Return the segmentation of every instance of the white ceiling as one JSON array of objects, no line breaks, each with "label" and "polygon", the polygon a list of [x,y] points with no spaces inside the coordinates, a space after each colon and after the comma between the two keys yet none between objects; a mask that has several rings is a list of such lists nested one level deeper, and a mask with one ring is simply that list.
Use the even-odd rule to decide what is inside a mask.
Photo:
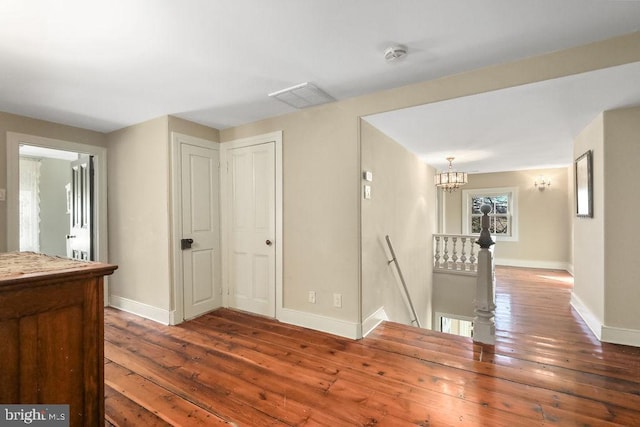
[{"label": "white ceiling", "polygon": [[[294,111],[266,94],[303,82],[312,82],[338,100],[503,62],[593,42],[640,29],[640,2],[615,0],[348,0],[37,0],[0,0],[0,110],[105,132],[167,114],[171,114],[220,129]],[[384,49],[395,42],[408,46],[409,54],[404,60],[389,64],[383,60]]]},{"label": "white ceiling", "polygon": [[599,113],[611,109],[640,105],[640,62],[632,64],[476,95],[369,116],[364,119],[419,156],[427,163],[441,170],[448,168],[447,157],[454,156],[454,169],[471,173],[480,173],[568,166],[572,162],[573,140]]}]

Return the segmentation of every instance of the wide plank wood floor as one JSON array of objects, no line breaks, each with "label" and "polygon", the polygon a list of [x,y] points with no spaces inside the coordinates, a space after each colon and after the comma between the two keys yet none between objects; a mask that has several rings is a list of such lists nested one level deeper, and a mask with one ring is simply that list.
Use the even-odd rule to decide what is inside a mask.
[{"label": "wide plank wood floor", "polygon": [[223,308],[178,326],[168,327],[111,308],[105,311],[105,398],[107,426],[204,426],[227,425],[250,426],[354,426],[534,426],[538,425],[595,426],[619,425],[640,427],[640,348],[601,343],[595,338],[569,304],[572,279],[566,272],[515,268],[497,268],[496,346],[475,345],[471,339],[385,322],[363,340],[354,341]]}]

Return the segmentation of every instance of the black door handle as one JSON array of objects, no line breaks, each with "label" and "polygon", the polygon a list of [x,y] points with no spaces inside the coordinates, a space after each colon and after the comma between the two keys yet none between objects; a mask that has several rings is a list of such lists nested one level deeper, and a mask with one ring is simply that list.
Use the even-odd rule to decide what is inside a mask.
[{"label": "black door handle", "polygon": [[194,240],[190,238],[186,238],[188,239],[181,239],[181,249],[183,250],[187,249],[191,249]]},{"label": "black door handle", "polygon": [[269,240],[266,240],[265,244],[269,246],[273,245],[271,244],[273,243]]}]

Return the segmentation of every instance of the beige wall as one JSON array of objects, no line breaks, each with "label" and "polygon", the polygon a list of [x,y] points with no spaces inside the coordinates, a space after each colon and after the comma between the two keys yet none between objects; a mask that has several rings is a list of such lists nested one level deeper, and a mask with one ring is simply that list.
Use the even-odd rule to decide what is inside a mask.
[{"label": "beige wall", "polygon": [[383,307],[389,320],[410,324],[412,317],[404,301],[402,287],[393,264],[387,263],[391,258],[385,239],[386,234],[390,237],[416,310],[423,327],[430,327],[431,311],[432,265],[431,237],[435,230],[435,189],[433,185],[434,169],[428,166],[416,156],[363,120],[361,124],[362,170],[373,172],[373,182],[361,182],[372,187],[372,199],[362,201],[362,315],[364,320]]},{"label": "beige wall", "polygon": [[67,257],[66,236],[69,232],[70,222],[70,216],[67,212],[67,196],[65,186],[71,182],[71,161],[48,158],[41,158],[40,181],[40,251],[46,254]]},{"label": "beige wall", "polygon": [[[106,146],[106,140],[105,135],[101,133],[21,116],[0,112],[0,188],[7,188],[7,161],[6,136],[7,132],[13,132],[78,143],[100,146]],[[6,201],[0,201],[0,252],[7,251],[7,222]]]},{"label": "beige wall", "polygon": [[[174,131],[214,141],[219,141],[219,131],[178,118],[167,116],[129,127],[107,135],[91,131],[0,112],[0,165],[4,173],[0,173],[0,188],[6,188],[6,132],[14,132],[79,143],[108,147],[108,190],[109,262],[120,265],[117,273],[110,278],[110,290],[112,295],[166,310],[171,309],[169,249],[170,211],[170,197],[169,132]],[[0,251],[6,251],[6,202],[0,202]]]},{"label": "beige wall", "polygon": [[220,142],[220,134],[219,130],[205,126],[173,116],[168,116],[168,132],[175,132],[194,137],[203,139],[214,142]]},{"label": "beige wall", "polygon": [[[518,189],[518,241],[498,241],[495,246],[495,255],[497,264],[501,264],[547,268],[558,268],[569,269],[571,262],[571,224],[567,213],[570,209],[568,193],[572,190],[567,187],[569,168],[544,169],[469,175],[469,183],[460,190],[444,194],[445,222],[445,233],[461,234],[463,217],[462,211],[464,204],[462,190],[514,187]],[[533,183],[539,175],[543,175],[551,179],[552,185],[543,191],[538,190]]]},{"label": "beige wall", "polygon": [[637,184],[640,178],[640,171],[637,166],[637,161],[640,157],[640,145],[637,138],[640,133],[640,107],[605,111],[585,129],[574,142],[574,154],[576,158],[588,150],[593,150],[593,218],[574,218],[574,287],[572,297],[572,304],[587,322],[594,332],[605,341],[640,346],[640,318],[637,313],[640,302],[640,289],[638,285],[640,266],[636,256],[640,232],[637,226],[638,210],[640,206],[640,188]]},{"label": "beige wall", "polygon": [[475,300],[477,281],[477,276],[435,272],[433,282],[432,304],[434,328],[437,330],[435,322],[437,322],[436,313],[451,314],[453,319],[462,316],[468,318],[475,318]]},{"label": "beige wall", "polygon": [[166,310],[170,310],[170,258],[169,247],[170,225],[169,221],[170,201],[168,120],[166,116],[113,132],[107,136],[109,153],[108,171],[109,261],[120,266],[110,279],[111,295]]},{"label": "beige wall", "polygon": [[[309,109],[221,131],[221,141],[229,141],[279,130],[283,131],[284,181],[284,295],[286,307],[357,322],[359,321],[360,207],[360,163],[359,118],[367,115],[520,85],[628,63],[640,61],[640,32],[621,37],[507,64],[497,65]],[[343,294],[343,309],[333,309],[329,302],[319,301],[313,306],[306,302],[307,290],[320,289],[325,293],[338,292]]]},{"label": "beige wall", "polygon": [[574,262],[575,258],[574,249],[575,233],[574,220],[576,208],[575,201],[575,179],[573,165],[568,168],[566,184],[568,189],[567,196],[567,205],[569,208],[566,214],[566,220],[569,225],[570,223],[570,234],[569,259],[572,260],[568,270],[573,276],[575,269]]},{"label": "beige wall", "polygon": [[[113,304],[168,323],[171,310],[175,308],[174,304],[171,256],[171,185],[170,132],[176,132],[217,142],[219,138],[219,130],[170,116],[165,116],[122,129],[107,135],[109,154],[108,175],[109,191],[109,261],[120,266],[110,280],[110,290]],[[151,307],[148,312],[143,308],[139,304],[145,304]]]},{"label": "beige wall", "polygon": [[603,195],[604,185],[604,126],[603,115],[600,115],[584,129],[575,140],[573,152],[575,159],[589,150],[593,150],[593,181],[594,211],[593,218],[575,218],[576,207],[574,199],[572,211],[574,234],[573,248],[574,258],[574,287],[573,292],[582,302],[600,324],[604,324],[604,293],[605,283],[603,258],[604,260],[604,199]]},{"label": "beige wall", "polygon": [[[638,262],[638,253],[640,246],[640,184],[640,169],[637,164],[640,159],[640,107],[608,111],[604,113],[604,177],[597,178],[604,181],[604,200],[598,198],[594,199],[597,209],[604,209],[604,237],[605,308],[604,324],[609,327],[637,330],[639,340],[636,345],[640,345],[640,262]],[[585,244],[593,245],[592,236],[587,234]]]},{"label": "beige wall", "polygon": [[[228,141],[283,129],[283,250],[284,254],[283,293],[284,307],[359,323],[359,175],[358,120],[355,113],[337,103],[318,107],[295,114],[275,118],[240,127],[221,131],[222,141]],[[332,293],[342,293],[342,309],[333,308]],[[308,304],[307,297],[309,290],[316,290],[316,304]]]}]

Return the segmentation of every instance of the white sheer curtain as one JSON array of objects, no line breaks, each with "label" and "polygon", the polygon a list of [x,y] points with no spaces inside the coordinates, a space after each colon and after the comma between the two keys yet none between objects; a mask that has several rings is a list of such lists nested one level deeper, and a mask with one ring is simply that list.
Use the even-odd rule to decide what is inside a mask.
[{"label": "white sheer curtain", "polygon": [[27,157],[20,157],[20,162],[19,166],[20,176],[19,212],[20,218],[20,251],[28,251],[39,252],[39,238],[40,206],[39,193],[40,170],[41,160]]}]

